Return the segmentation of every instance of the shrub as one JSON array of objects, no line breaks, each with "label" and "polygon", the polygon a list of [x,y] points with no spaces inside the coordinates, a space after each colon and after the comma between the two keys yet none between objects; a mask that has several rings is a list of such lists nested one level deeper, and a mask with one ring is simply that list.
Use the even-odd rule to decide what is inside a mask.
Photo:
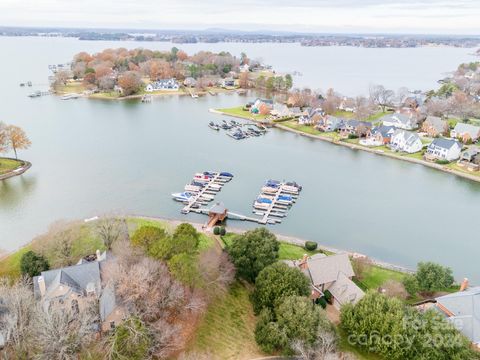
[{"label": "shrub", "polygon": [[220,227],[220,234],[221,236],[225,236],[226,235],[226,231],[225,227],[221,226],[223,227]]},{"label": "shrub", "polygon": [[355,134],[349,134],[348,137],[348,139],[356,139],[359,137]]},{"label": "shrub", "polygon": [[278,258],[279,244],[274,234],[264,228],[259,228],[254,230],[248,231],[242,235],[236,236],[227,248],[227,251],[231,257],[234,264],[237,270],[237,276],[253,283],[260,272],[267,266],[275,262]]},{"label": "shrub", "polygon": [[152,344],[152,339],[146,326],[139,318],[129,318],[117,327],[111,336],[109,337],[108,342],[111,354],[111,358],[120,360],[125,359],[140,360],[148,358],[148,353]]},{"label": "shrub", "polygon": [[403,285],[408,294],[412,297],[415,297],[419,290],[419,285],[417,280],[415,276],[413,275],[407,275],[403,280]]},{"label": "shrub", "polygon": [[20,266],[21,273],[30,277],[38,276],[43,271],[49,270],[50,267],[48,262],[43,256],[36,253],[32,251],[28,251],[21,257]]},{"label": "shrub", "polygon": [[330,304],[332,304],[333,300],[333,297],[330,291],[329,290],[325,290],[324,293],[325,300]]},{"label": "shrub", "polygon": [[252,301],[255,313],[258,314],[264,308],[268,308],[273,309],[284,297],[297,295],[302,296],[306,296],[310,294],[310,283],[308,279],[299,269],[290,267],[282,262],[277,262],[260,271],[255,283],[255,289],[252,295]]},{"label": "shrub", "polygon": [[217,225],[216,227],[214,227],[213,231],[214,235],[220,235],[220,229]]},{"label": "shrub", "polygon": [[285,298],[275,306],[274,312],[265,308],[261,314],[255,330],[255,337],[257,342],[263,350],[267,352],[280,351],[286,354],[293,354],[292,344],[296,342],[300,342],[307,346],[312,346],[317,339],[317,335],[320,329],[326,332],[332,330],[331,326],[326,318],[325,312],[318,307],[313,305],[311,301],[307,297],[299,296],[290,296]]},{"label": "shrub", "polygon": [[439,159],[435,161],[437,163],[435,164],[445,165],[451,163],[447,160],[441,159]]},{"label": "shrub", "polygon": [[305,246],[304,246],[306,250],[311,251],[313,251],[317,249],[318,245],[316,242],[310,241],[306,241]]},{"label": "shrub", "polygon": [[154,226],[147,225],[143,226],[136,230],[131,239],[132,244],[136,246],[142,247],[144,250],[149,251],[154,243],[156,243],[166,238],[167,236],[165,230]]},{"label": "shrub", "polygon": [[449,287],[453,284],[454,280],[452,272],[450,268],[431,262],[420,262],[417,267],[417,271],[415,275],[417,281],[419,286],[419,291],[432,291],[441,290]]},{"label": "shrub", "polygon": [[176,279],[185,285],[192,286],[198,283],[199,277],[199,273],[197,263],[197,259],[194,255],[183,253],[175,255],[168,261],[168,265],[171,275]]},{"label": "shrub", "polygon": [[200,235],[192,225],[184,223],[176,227],[172,236],[167,236],[161,241],[156,242],[152,247],[149,253],[158,259],[167,260],[178,254],[186,253],[187,254],[193,254],[197,252],[200,239]]},{"label": "shrub", "polygon": [[326,301],[325,297],[321,296],[323,297],[318,298],[316,302],[319,305],[324,309],[325,309],[327,305],[327,301]]}]

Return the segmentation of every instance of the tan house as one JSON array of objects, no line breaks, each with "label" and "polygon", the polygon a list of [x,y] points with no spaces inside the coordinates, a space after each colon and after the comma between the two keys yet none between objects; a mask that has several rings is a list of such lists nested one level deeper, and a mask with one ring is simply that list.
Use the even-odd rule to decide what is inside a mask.
[{"label": "tan house", "polygon": [[437,137],[442,135],[447,136],[449,133],[449,129],[448,122],[444,120],[443,121],[440,117],[432,116],[428,116],[422,125],[421,131],[426,133],[431,137]]},{"label": "tan house", "polygon": [[42,272],[41,275],[33,278],[34,290],[34,294],[37,299],[42,302],[43,307],[47,309],[51,306],[62,306],[79,310],[88,306],[93,302],[98,304],[101,323],[101,331],[107,331],[112,329],[122,321],[126,313],[124,307],[118,303],[113,285],[107,283],[103,276],[109,261],[113,261],[111,256],[108,252],[101,253],[97,251],[96,255],[92,261],[81,259],[76,265]]},{"label": "tan house", "polygon": [[333,304],[335,308],[340,309],[342,305],[349,303],[356,303],[364,296],[364,292],[351,280],[355,275],[349,257],[347,253],[343,253],[330,256],[322,254],[316,254],[310,257],[306,255],[299,261],[295,261],[287,262],[288,266],[297,267],[310,279],[312,289],[311,298],[314,299],[324,296],[324,292],[328,290],[333,295]]}]

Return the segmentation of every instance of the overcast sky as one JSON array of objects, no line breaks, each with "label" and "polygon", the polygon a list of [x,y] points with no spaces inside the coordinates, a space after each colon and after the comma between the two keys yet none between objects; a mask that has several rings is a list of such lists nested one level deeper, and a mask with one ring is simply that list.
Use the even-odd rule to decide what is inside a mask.
[{"label": "overcast sky", "polygon": [[0,26],[51,26],[74,27],[105,27],[155,29],[188,29],[223,28],[243,30],[274,30],[328,32],[384,32],[407,33],[472,34],[480,35],[480,0],[319,0],[248,0],[240,1],[218,0],[0,0]]}]

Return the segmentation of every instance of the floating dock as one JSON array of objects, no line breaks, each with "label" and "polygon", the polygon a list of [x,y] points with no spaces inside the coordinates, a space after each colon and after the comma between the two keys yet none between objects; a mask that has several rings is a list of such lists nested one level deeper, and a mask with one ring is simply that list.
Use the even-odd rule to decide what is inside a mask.
[{"label": "floating dock", "polygon": [[193,181],[185,186],[185,193],[172,194],[175,200],[183,202],[185,204],[180,213],[187,214],[191,212],[208,215],[209,219],[205,225],[206,228],[210,228],[227,218],[234,220],[249,221],[264,225],[281,223],[281,219],[287,216],[287,212],[296,201],[302,188],[294,182],[282,182],[271,180],[267,181],[260,194],[253,203],[253,213],[259,217],[247,216],[230,211],[226,209],[223,203],[217,202],[214,206],[209,209],[203,206],[214,200],[216,195],[223,187],[228,182],[233,178],[232,174],[219,172],[206,172],[195,174]]}]

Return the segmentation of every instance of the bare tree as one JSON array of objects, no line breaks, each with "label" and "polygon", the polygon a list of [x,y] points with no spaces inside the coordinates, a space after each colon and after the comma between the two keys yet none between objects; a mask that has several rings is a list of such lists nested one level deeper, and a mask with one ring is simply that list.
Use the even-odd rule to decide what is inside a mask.
[{"label": "bare tree", "polygon": [[36,308],[36,312],[32,327],[32,336],[35,340],[34,347],[36,354],[35,358],[43,360],[73,360],[78,358],[78,353],[93,340],[94,331],[92,326],[97,318],[97,313],[93,310],[95,302],[92,300],[91,305],[87,305],[79,309],[65,306],[50,306],[47,311],[40,303]]},{"label": "bare tree", "polygon": [[395,95],[394,91],[387,89],[382,85],[372,85],[370,88],[370,97],[371,101],[381,107],[383,112],[385,112],[387,107],[391,105]]},{"label": "bare tree", "polygon": [[95,229],[97,234],[100,238],[107,249],[111,250],[113,245],[121,236],[128,237],[128,231],[125,219],[123,218],[112,216],[104,216],[97,221],[95,225]]},{"label": "bare tree", "polygon": [[19,356],[19,358],[28,357],[28,343],[31,333],[31,324],[34,313],[35,306],[35,302],[31,288],[31,284],[27,278],[22,278],[11,286],[8,280],[4,278],[0,280],[0,328],[3,334],[6,338],[7,345],[11,346],[13,352]]},{"label": "bare tree", "polygon": [[170,276],[167,266],[159,261],[144,257],[139,259],[138,263],[130,264],[129,268],[121,259],[109,266],[106,277],[116,285],[116,292],[131,313],[138,316],[148,322],[153,322],[161,318],[182,310],[185,303],[185,295],[183,287]]},{"label": "bare tree", "polygon": [[368,99],[362,96],[359,96],[355,98],[354,105],[354,111],[356,118],[360,120],[364,120],[375,113],[376,110],[376,106]]},{"label": "bare tree", "polygon": [[337,353],[337,339],[333,331],[328,331],[324,329],[320,328],[318,332],[316,340],[314,344],[307,344],[303,341],[299,340],[294,340],[292,343],[292,349],[298,354],[298,358],[302,360],[339,360],[343,358],[341,353]]},{"label": "bare tree", "polygon": [[406,291],[404,286],[401,282],[393,280],[389,280],[383,284],[382,287],[385,291],[385,295],[392,297],[396,297],[403,300],[407,299],[408,295],[407,291]]},{"label": "bare tree", "polygon": [[[79,259],[73,259],[73,243],[81,237],[82,223],[78,222],[74,222],[58,221],[51,225],[46,233],[34,239],[32,245],[33,250],[48,258],[53,268],[70,265],[75,261]],[[94,253],[96,249],[91,249],[92,253]]]}]

